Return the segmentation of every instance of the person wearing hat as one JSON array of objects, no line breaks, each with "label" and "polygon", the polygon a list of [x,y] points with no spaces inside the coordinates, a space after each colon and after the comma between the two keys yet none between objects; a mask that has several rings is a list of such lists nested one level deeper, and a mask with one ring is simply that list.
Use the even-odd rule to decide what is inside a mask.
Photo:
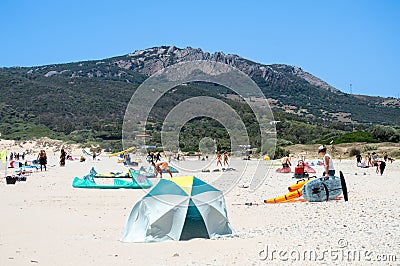
[{"label": "person wearing hat", "polygon": [[333,176],[335,175],[335,171],[332,158],[331,155],[327,154],[326,151],[326,147],[322,145],[318,148],[318,153],[323,156],[323,160],[325,168],[324,174],[325,178],[328,178],[329,176]]}]

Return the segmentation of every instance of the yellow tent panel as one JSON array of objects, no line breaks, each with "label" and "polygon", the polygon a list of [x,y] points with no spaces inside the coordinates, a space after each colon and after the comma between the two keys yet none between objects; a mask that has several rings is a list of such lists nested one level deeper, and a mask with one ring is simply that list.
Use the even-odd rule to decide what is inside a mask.
[{"label": "yellow tent panel", "polygon": [[194,177],[192,176],[181,176],[183,177],[168,178],[167,180],[173,181],[175,183],[180,187],[189,195],[191,195],[191,191],[193,186],[193,181]]}]

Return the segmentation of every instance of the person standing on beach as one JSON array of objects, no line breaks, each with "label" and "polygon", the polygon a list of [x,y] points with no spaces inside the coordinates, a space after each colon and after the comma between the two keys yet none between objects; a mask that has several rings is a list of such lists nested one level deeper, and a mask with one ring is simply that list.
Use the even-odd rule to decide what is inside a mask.
[{"label": "person standing on beach", "polygon": [[326,147],[322,145],[321,145],[318,150],[318,152],[322,157],[323,155],[323,159],[325,170],[323,175],[324,175],[326,179],[330,177],[328,176],[334,176],[335,174],[335,169],[333,163],[333,161],[331,155],[327,154],[326,151]]},{"label": "person standing on beach", "polygon": [[65,150],[64,149],[64,148],[61,149],[60,160],[60,166],[65,166],[66,154]]},{"label": "person standing on beach", "polygon": [[224,167],[226,163],[227,167],[228,165],[229,167],[228,158],[229,160],[228,153],[226,150],[224,153]]},{"label": "person standing on beach", "polygon": [[45,172],[47,169],[46,170],[47,160],[47,156],[45,150],[41,150],[38,155],[37,160],[39,160],[39,161],[41,172],[44,167]]},{"label": "person standing on beach", "polygon": [[358,153],[356,156],[357,162],[357,164],[361,164],[361,160],[362,158],[361,154]]},{"label": "person standing on beach", "polygon": [[387,162],[388,156],[387,152],[384,152],[383,154],[383,158],[385,162]]},{"label": "person standing on beach", "polygon": [[219,163],[222,167],[221,157],[221,153],[219,151],[217,154],[217,158],[216,156],[217,160],[217,167]]},{"label": "person standing on beach", "polygon": [[154,161],[157,162],[161,160],[161,156],[160,152],[156,152],[158,153],[154,156]]},{"label": "person standing on beach", "polygon": [[146,158],[146,159],[150,164],[154,164],[154,153],[152,152],[148,152],[148,154]]},{"label": "person standing on beach", "polygon": [[386,162],[383,160],[379,160],[378,162],[380,173],[381,177],[382,176],[386,166]]},{"label": "person standing on beach", "polygon": [[374,152],[372,154],[372,163],[371,163],[375,168],[376,166],[376,172],[378,175],[379,171],[379,163],[378,163],[379,161],[378,154]]},{"label": "person standing on beach", "polygon": [[371,155],[368,151],[367,156],[367,164],[368,168],[369,166],[373,166],[371,159],[372,159]]}]

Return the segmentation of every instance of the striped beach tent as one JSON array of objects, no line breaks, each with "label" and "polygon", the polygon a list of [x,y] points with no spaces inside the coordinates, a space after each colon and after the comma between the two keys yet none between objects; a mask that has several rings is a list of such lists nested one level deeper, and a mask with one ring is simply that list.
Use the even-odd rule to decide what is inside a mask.
[{"label": "striped beach tent", "polygon": [[158,184],[134,205],[124,227],[121,242],[154,242],[188,240],[195,238],[213,238],[232,235],[234,232],[228,220],[224,197],[221,191],[199,179],[193,176],[178,177],[161,179]]}]

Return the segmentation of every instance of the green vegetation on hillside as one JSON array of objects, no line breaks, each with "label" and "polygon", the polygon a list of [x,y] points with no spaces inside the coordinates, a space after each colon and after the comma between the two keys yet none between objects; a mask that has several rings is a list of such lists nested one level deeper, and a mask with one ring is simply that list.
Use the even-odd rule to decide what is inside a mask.
[{"label": "green vegetation on hillside", "polygon": [[[99,143],[104,147],[111,149],[121,149],[122,123],[126,107],[135,90],[147,77],[135,71],[129,64],[128,55],[99,61],[92,61],[27,68],[0,68],[0,131],[2,138],[25,139],[44,136],[82,143]],[[278,100],[273,110],[276,121],[280,121],[277,125],[278,147],[294,144],[357,142],[400,141],[400,108],[382,105],[383,98],[371,97],[358,97],[339,92],[332,92],[318,87],[295,75],[292,67],[281,65],[270,65],[273,70],[267,80],[259,75],[252,76],[253,80],[259,85],[266,97]],[[173,92],[167,94],[153,107],[146,132],[153,136],[146,143],[159,146],[161,142],[160,132],[162,123],[169,111],[182,101],[195,96],[209,96],[223,101],[231,106],[238,114],[246,126],[252,146],[259,147],[260,133],[254,116],[249,107],[244,102],[230,99],[234,93],[227,88],[211,83],[195,82],[176,87]],[[217,140],[218,149],[230,150],[230,141],[226,130],[217,121],[207,118],[198,118],[190,121],[183,127],[180,137],[182,151],[197,151],[199,141],[205,137]],[[336,119],[338,114],[345,119],[346,123]],[[173,64],[173,56],[169,59]],[[251,65],[252,61],[245,61]],[[291,112],[287,112],[290,105]]]}]

